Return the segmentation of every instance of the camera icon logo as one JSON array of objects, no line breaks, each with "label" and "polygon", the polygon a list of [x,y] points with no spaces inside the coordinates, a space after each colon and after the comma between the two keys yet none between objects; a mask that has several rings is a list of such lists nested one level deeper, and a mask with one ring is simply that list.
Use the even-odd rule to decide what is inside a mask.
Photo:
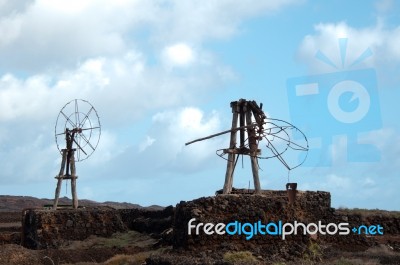
[{"label": "camera icon logo", "polygon": [[[378,93],[376,73],[373,68],[357,70],[341,71],[330,73],[292,78],[287,80],[287,90],[290,114],[292,122],[302,130],[308,138],[310,149],[307,159],[303,165],[308,166],[332,166],[333,148],[333,140],[335,136],[347,136],[347,162],[372,162],[381,160],[379,150],[372,144],[360,142],[360,134],[380,129],[382,126]],[[368,53],[364,52],[358,61],[371,54],[368,48]],[[319,52],[317,56],[325,61],[329,60]],[[339,38],[339,44],[348,43]],[[342,55],[342,63],[344,58]]]}]

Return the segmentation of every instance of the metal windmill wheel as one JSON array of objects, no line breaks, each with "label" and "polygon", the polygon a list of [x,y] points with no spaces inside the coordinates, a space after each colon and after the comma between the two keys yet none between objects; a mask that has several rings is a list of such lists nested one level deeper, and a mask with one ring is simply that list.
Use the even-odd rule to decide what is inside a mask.
[{"label": "metal windmill wheel", "polygon": [[[259,168],[258,159],[262,159],[277,158],[289,171],[303,164],[308,154],[309,147],[307,138],[304,133],[295,126],[283,120],[268,118],[262,109],[262,102],[259,106],[255,101],[241,99],[238,101],[234,101],[230,104],[233,116],[231,129],[205,137],[191,141],[185,144],[186,145],[205,140],[228,133],[232,134],[231,135],[229,148],[219,149],[216,154],[222,157],[227,154],[227,167],[224,186],[222,193],[227,194],[231,193],[233,188],[233,175],[239,157],[246,155],[250,157],[254,183],[255,193],[261,193],[261,189],[258,170]],[[296,164],[288,163],[283,154],[290,150],[300,152],[303,156],[302,161]],[[264,139],[267,143],[264,150],[268,152],[262,156],[262,150],[258,145]],[[237,142],[237,134],[239,134],[239,142]]]},{"label": "metal windmill wheel", "polygon": [[74,133],[73,142],[73,148],[76,147],[75,161],[81,161],[87,159],[96,149],[100,139],[101,131],[101,126],[99,117],[96,110],[88,101],[80,99],[75,99],[65,104],[59,113],[57,119],[55,129],[55,136],[57,147],[61,153],[65,144],[67,133]]},{"label": "metal windmill wheel", "polygon": [[101,134],[101,127],[99,117],[96,110],[87,100],[76,99],[67,103],[61,110],[58,115],[55,128],[55,137],[57,146],[62,156],[61,168],[59,174],[55,177],[57,180],[57,185],[55,193],[55,197],[53,205],[53,209],[57,209],[61,186],[63,180],[71,180],[72,204],[73,208],[78,208],[78,200],[76,190],[76,179],[77,179],[75,163],[86,159],[96,150]]}]

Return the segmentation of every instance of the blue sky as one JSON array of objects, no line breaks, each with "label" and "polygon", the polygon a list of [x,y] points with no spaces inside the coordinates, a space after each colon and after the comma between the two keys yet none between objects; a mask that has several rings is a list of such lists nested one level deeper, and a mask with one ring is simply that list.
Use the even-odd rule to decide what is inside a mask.
[{"label": "blue sky", "polygon": [[[98,111],[102,126],[102,135],[97,149],[90,158],[77,164],[78,197],[101,201],[124,201],[146,205],[169,205],[203,196],[210,196],[223,185],[227,162],[215,155],[215,150],[228,146],[228,135],[187,146],[184,142],[228,129],[231,122],[230,102],[241,98],[252,99],[263,103],[267,116],[291,122],[308,134],[311,148],[322,144],[323,152],[310,148],[308,165],[290,171],[290,181],[297,182],[300,190],[325,190],[331,192],[333,207],[377,208],[399,210],[400,200],[398,193],[400,162],[400,125],[398,121],[400,90],[400,10],[397,1],[220,1],[199,3],[195,1],[73,1],[34,0],[28,1],[0,1],[0,193],[53,198],[56,183],[54,177],[59,170],[61,158],[54,140],[54,128],[58,113],[65,103],[76,98],[89,100]],[[288,170],[276,160],[262,160],[260,174],[262,189],[283,189],[288,179]],[[318,82],[322,91],[307,104],[296,97],[291,82]],[[245,157],[243,165],[239,164],[234,179],[234,187],[246,188],[252,179],[249,160]],[[340,107],[349,112],[356,111],[363,103],[368,105],[360,120],[348,123],[340,122]],[[356,90],[346,89],[337,102],[331,99],[331,91],[343,81],[353,81],[362,86]],[[350,64],[368,48],[372,54],[354,67]],[[315,57],[319,50],[339,68],[335,68]],[[70,196],[69,185],[60,192],[62,196]],[[290,154],[291,163],[297,161],[296,154]],[[368,149],[361,149],[360,143],[368,144]],[[321,154],[330,161],[318,160]],[[345,55],[342,68],[341,51]],[[333,132],[333,128],[339,128],[341,133]]]}]

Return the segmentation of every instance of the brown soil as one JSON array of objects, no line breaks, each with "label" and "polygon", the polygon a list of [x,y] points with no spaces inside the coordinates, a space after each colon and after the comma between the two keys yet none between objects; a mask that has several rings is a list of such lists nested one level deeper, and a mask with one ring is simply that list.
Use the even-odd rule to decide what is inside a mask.
[{"label": "brown soil", "polygon": [[84,262],[92,264],[102,263],[117,255],[122,254],[131,256],[140,253],[147,253],[147,256],[154,252],[158,252],[163,249],[154,250],[152,246],[158,242],[149,236],[132,231],[125,233],[116,233],[110,238],[104,238],[92,236],[83,241],[76,241],[70,242],[58,249],[34,250],[27,249],[15,244],[5,244],[0,249],[0,264],[16,265],[17,264],[28,264],[32,265],[41,264],[76,264]]}]

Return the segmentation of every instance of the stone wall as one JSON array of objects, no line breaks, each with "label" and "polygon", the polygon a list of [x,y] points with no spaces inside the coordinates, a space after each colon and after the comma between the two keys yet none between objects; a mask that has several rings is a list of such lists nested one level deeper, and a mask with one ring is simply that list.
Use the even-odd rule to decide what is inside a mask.
[{"label": "stone wall", "polygon": [[339,223],[343,216],[335,214],[334,209],[330,207],[330,193],[319,191],[298,192],[295,203],[289,205],[286,191],[264,191],[262,195],[234,194],[200,198],[189,202],[181,202],[176,206],[174,222],[173,247],[177,249],[199,252],[207,250],[212,250],[225,252],[230,251],[249,250],[257,256],[268,256],[277,255],[283,258],[288,259],[304,255],[307,251],[312,240],[328,241],[361,245],[365,246],[369,244],[366,239],[356,235],[349,235],[345,237],[330,236],[315,238],[311,239],[309,235],[298,234],[288,236],[284,241],[280,236],[262,235],[256,235],[248,241],[245,235],[206,235],[203,231],[198,235],[188,233],[188,222],[193,218],[197,219],[194,224],[203,223],[222,223],[226,224],[236,221],[243,223],[255,223],[260,221],[264,224],[271,222],[289,222],[316,223],[320,221],[324,224],[332,222]]},{"label": "stone wall", "polygon": [[21,233],[21,212],[17,211],[0,211],[0,245],[3,244],[18,244],[20,243]]},{"label": "stone wall", "polygon": [[[344,236],[320,235],[312,236],[300,234],[288,236],[284,241],[280,236],[262,235],[256,235],[248,241],[244,235],[207,235],[203,233],[199,235],[188,234],[188,222],[193,218],[197,219],[195,223],[229,223],[235,221],[243,223],[252,223],[260,221],[264,224],[271,222],[301,222],[306,224],[320,221],[324,224],[333,223],[347,222],[352,226],[379,224],[384,225],[385,237],[387,234],[400,235],[400,218],[389,215],[367,215],[357,214],[353,212],[337,211],[331,207],[330,193],[321,191],[298,191],[295,203],[289,204],[286,191],[263,191],[261,195],[249,194],[234,194],[200,198],[192,201],[181,201],[175,208],[171,206],[160,210],[134,209],[87,208],[81,209],[43,210],[33,209],[24,211],[22,233],[22,244],[26,247],[34,249],[58,247],[66,241],[75,240],[83,240],[91,235],[107,237],[116,232],[131,230],[149,234],[156,238],[165,239],[162,243],[172,245],[176,251],[189,251],[194,254],[215,251],[222,253],[229,251],[250,250],[255,256],[277,256],[287,259],[303,255],[308,252],[311,242],[323,242],[343,247],[347,250],[359,250],[376,243],[379,237],[369,237],[352,234]],[[391,247],[400,248],[398,243],[391,243]]]},{"label": "stone wall", "polygon": [[361,225],[369,226],[372,225],[381,225],[383,228],[384,236],[379,235],[373,236],[369,235],[360,237],[361,238],[347,236],[343,237],[325,237],[323,241],[336,243],[336,246],[340,249],[345,249],[348,251],[355,251],[359,250],[363,242],[367,242],[369,245],[384,244],[396,251],[400,251],[400,212],[390,212],[380,211],[380,213],[374,213],[374,210],[368,210],[360,211],[363,213],[356,213],[358,210],[346,211],[336,210],[334,214],[333,220],[337,222],[348,222],[351,227],[357,227]]},{"label": "stone wall", "polygon": [[28,248],[35,249],[54,247],[60,246],[63,242],[71,240],[83,240],[91,235],[95,235],[107,237],[116,232],[122,232],[127,230],[126,226],[123,222],[120,216],[114,209],[89,208],[84,209],[66,209],[54,211],[52,210],[27,210],[23,212],[22,245]]},{"label": "stone wall", "polygon": [[122,220],[124,222],[128,229],[137,231],[142,233],[155,234],[160,234],[167,229],[172,227],[172,223],[174,214],[174,207],[169,206],[161,210],[133,209],[124,209],[118,210]]},{"label": "stone wall", "polygon": [[58,247],[67,241],[76,240],[83,240],[92,235],[104,237],[108,237],[117,232],[123,232],[129,230],[134,230],[143,233],[151,234],[153,237],[160,238],[163,231],[172,227],[172,223],[174,212],[174,208],[170,206],[160,210],[134,209],[120,209],[118,210],[104,207],[100,208],[61,209],[55,210],[32,209],[23,211],[22,245],[31,249],[54,248]]},{"label": "stone wall", "polygon": [[7,223],[20,222],[21,220],[21,212],[19,211],[0,211],[0,223]]}]

